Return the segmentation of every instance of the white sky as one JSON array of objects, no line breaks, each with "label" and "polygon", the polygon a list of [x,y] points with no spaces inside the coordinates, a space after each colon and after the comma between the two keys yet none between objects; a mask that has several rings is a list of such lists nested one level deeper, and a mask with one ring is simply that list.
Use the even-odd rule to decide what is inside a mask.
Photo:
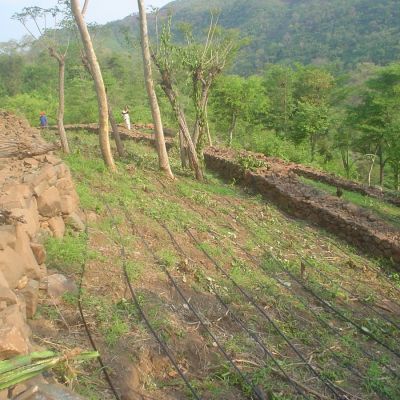
[{"label": "white sky", "polygon": [[[23,7],[36,6],[47,8],[54,6],[58,0],[0,0],[0,43],[12,39],[19,39],[27,33],[18,21],[11,20],[11,16],[16,12],[20,12]],[[90,22],[104,23],[123,18],[137,11],[137,0],[90,0],[86,19]],[[172,1],[170,0],[147,0],[146,3],[149,6],[160,7]]]}]

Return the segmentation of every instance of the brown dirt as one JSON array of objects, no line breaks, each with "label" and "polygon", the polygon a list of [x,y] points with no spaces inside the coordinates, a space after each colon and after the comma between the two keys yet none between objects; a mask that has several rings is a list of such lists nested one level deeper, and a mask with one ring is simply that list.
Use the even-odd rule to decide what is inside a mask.
[{"label": "brown dirt", "polygon": [[[371,262],[364,257],[334,246],[314,226],[296,223],[287,216],[277,213],[272,204],[261,204],[245,194],[240,198],[209,194],[211,206],[177,195],[174,184],[166,187],[154,178],[154,191],[149,196],[172,201],[188,212],[192,212],[209,227],[208,232],[199,229],[193,220],[190,229],[198,240],[221,249],[222,255],[215,256],[227,271],[232,271],[234,258],[243,260],[254,274],[259,272],[256,263],[238,248],[253,240],[257,226],[266,227],[265,243],[257,243],[250,252],[260,258],[270,249],[292,262],[299,259],[299,252],[306,257],[315,257],[335,267],[329,273],[335,283],[338,279],[347,288],[361,294],[373,292],[376,303],[385,305],[393,311],[380,310],[386,315],[400,320],[399,296],[376,272],[371,271]],[[236,400],[248,398],[240,389],[239,385],[232,383],[225,389],[221,375],[221,368],[224,362],[213,343],[167,279],[138,236],[133,234],[122,210],[117,207],[112,209],[119,219],[118,226],[126,243],[127,260],[142,265],[143,269],[140,275],[133,283],[135,291],[143,300],[143,308],[167,342],[180,367],[190,379],[204,382],[214,376],[213,385],[223,391],[217,394],[210,388],[204,388],[202,399]],[[258,315],[251,306],[229,287],[225,289],[225,281],[212,264],[182,230],[171,229],[184,254],[177,253],[168,235],[157,222],[133,205],[131,216],[155,253],[164,250],[174,251],[178,261],[168,268],[186,296],[221,342],[226,344],[244,333],[225,311],[212,292],[215,287],[232,296],[232,308],[264,341],[279,359],[292,366],[291,373],[317,391],[324,391],[299,363],[294,354]],[[140,318],[130,314],[128,331],[122,334],[111,346],[99,320],[100,309],[84,303],[85,313],[99,349],[111,371],[112,378],[122,399],[188,399],[188,394],[176,372]],[[114,305],[131,298],[121,269],[120,245],[114,229],[110,232],[104,229],[102,223],[110,218],[105,210],[89,230],[90,248],[103,256],[88,263],[84,280],[84,297],[101,298]],[[293,340],[299,350],[315,363],[326,357],[326,347],[322,348],[312,336],[307,343],[295,336],[299,331],[318,332],[317,325],[306,308],[300,312],[291,302],[283,306],[280,302],[289,292],[276,285],[276,295],[265,294],[259,289],[251,293],[271,317],[280,323],[287,319],[293,322]],[[48,318],[40,319],[33,328],[37,335],[52,343],[88,347],[88,342],[74,305],[62,304],[59,308],[60,316],[52,320]],[[250,373],[262,372],[256,365],[261,365],[266,357],[255,345],[248,340],[239,348],[230,348],[229,353],[235,360],[239,360],[241,369]],[[380,347],[360,339],[347,324],[332,315],[329,323],[355,337],[374,354],[383,355]],[[356,301],[339,298],[332,301],[356,318],[365,318],[365,311]],[[282,282],[289,282],[294,293],[303,297],[316,313],[323,312],[320,305],[281,271]],[[103,399],[111,399],[112,395],[105,387],[101,374],[97,373],[95,384]],[[358,394],[363,382],[350,377],[342,386],[349,391]],[[290,395],[290,391],[279,378],[272,382],[277,394]],[[347,351],[338,340],[331,338],[329,343],[342,351]],[[222,227],[229,231],[222,239],[218,233]],[[358,360],[360,371],[365,372],[364,359]],[[336,363],[330,359],[323,364],[327,369]],[[227,247],[233,247],[233,255],[226,251]],[[375,399],[375,395],[371,394],[364,398]],[[94,374],[92,366],[86,373]],[[315,274],[307,271],[308,278]]]}]

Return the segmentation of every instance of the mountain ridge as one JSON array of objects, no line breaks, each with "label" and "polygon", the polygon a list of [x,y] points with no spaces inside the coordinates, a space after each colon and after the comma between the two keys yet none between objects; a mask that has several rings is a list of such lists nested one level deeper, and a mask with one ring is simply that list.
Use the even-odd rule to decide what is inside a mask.
[{"label": "mountain ridge", "polygon": [[[297,62],[305,64],[334,64],[340,69],[350,69],[359,63],[370,62],[377,64],[386,64],[399,58],[400,50],[399,38],[400,34],[400,8],[397,0],[382,0],[378,3],[374,0],[236,0],[227,2],[223,0],[176,0],[160,8],[160,14],[165,16],[170,11],[173,16],[173,23],[188,22],[194,26],[194,32],[199,34],[207,28],[210,18],[210,10],[220,9],[219,23],[223,28],[238,28],[244,35],[253,39],[249,46],[242,50],[234,67],[234,71],[243,74],[251,74],[262,70],[267,63],[278,63],[291,64]],[[119,27],[135,33],[135,16],[131,15],[121,20],[108,23],[105,27],[112,28],[117,36]]]}]

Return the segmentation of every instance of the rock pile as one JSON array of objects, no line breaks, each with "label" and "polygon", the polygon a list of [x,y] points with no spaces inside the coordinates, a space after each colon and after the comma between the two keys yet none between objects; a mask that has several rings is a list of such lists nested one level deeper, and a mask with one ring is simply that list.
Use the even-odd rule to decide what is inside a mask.
[{"label": "rock pile", "polygon": [[0,156],[0,360],[31,351],[30,332],[26,321],[34,315],[37,307],[39,290],[46,275],[46,253],[42,240],[48,235],[61,238],[64,234],[66,221],[71,221],[78,225],[82,223],[78,213],[78,198],[68,167],[53,154],[31,155],[41,153],[46,147],[38,131],[33,129],[24,121],[13,116],[14,125],[10,121],[10,114],[0,112],[0,143],[5,143],[3,139],[12,137],[18,143],[24,143],[24,151]]}]

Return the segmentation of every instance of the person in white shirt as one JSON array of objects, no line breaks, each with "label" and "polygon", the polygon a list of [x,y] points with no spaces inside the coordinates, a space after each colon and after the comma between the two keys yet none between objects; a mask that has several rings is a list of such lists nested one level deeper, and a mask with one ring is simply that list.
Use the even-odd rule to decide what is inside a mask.
[{"label": "person in white shirt", "polygon": [[129,110],[128,106],[125,106],[125,107],[122,112],[122,113],[126,127],[129,130],[131,130],[131,124],[130,119]]}]

